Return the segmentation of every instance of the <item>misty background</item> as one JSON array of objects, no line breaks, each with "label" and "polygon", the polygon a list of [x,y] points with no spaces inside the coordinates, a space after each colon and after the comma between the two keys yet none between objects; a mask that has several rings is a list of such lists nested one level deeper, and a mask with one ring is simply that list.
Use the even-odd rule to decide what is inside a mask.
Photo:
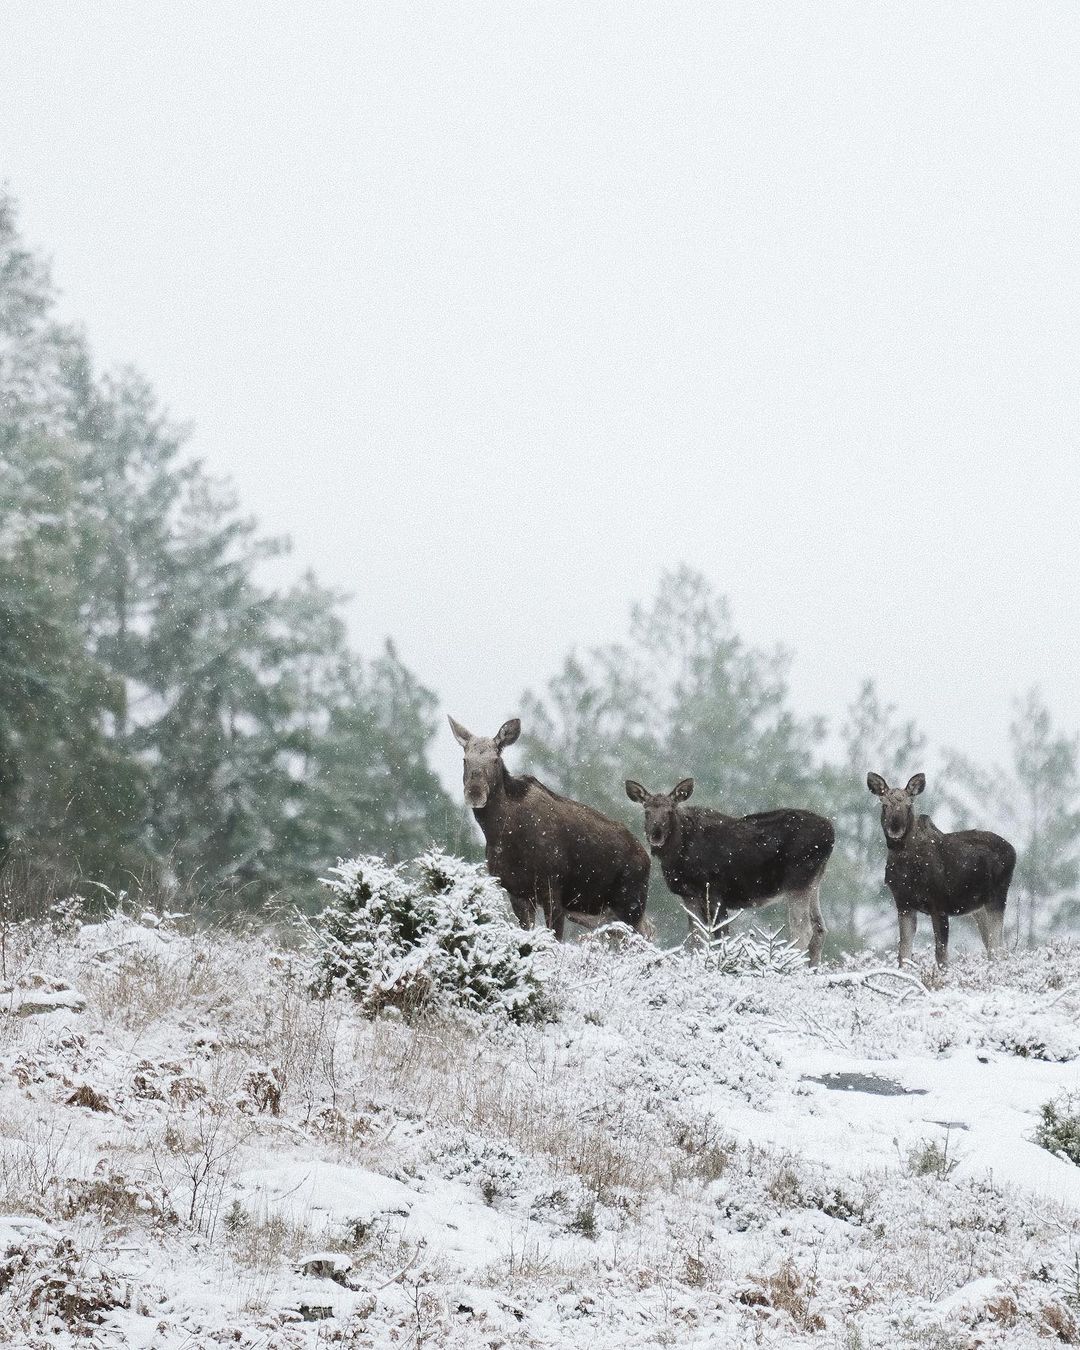
[{"label": "misty background", "polygon": [[[841,733],[867,677],[878,699],[876,733],[913,724],[919,755],[894,767],[941,774],[941,802],[1007,833],[1017,698],[1049,711],[1045,784],[1074,776],[1080,686],[1073,618],[1080,602],[1072,504],[1079,498],[1077,136],[1080,98],[1072,64],[1080,13],[1065,3],[1023,13],[993,3],[974,14],[956,8],[858,5],[11,5],[0,50],[0,175],[8,187],[15,237],[48,262],[58,294],[49,314],[85,326],[85,346],[95,373],[135,364],[153,386],[154,407],[191,424],[161,483],[192,457],[233,485],[264,536],[290,535],[289,556],[249,558],[259,586],[285,591],[307,569],[347,600],[319,611],[345,623],[341,641],[374,663],[390,635],[399,666],[385,680],[416,678],[435,695],[409,759],[418,773],[434,772],[457,803],[460,759],[441,712],[489,735],[507,715],[534,713],[533,763],[567,788],[611,791],[602,769],[575,778],[577,751],[553,689],[568,655],[629,642],[633,604],[660,605],[674,577],[705,588],[716,637],[790,651],[782,706],[807,730],[790,764],[769,781],[810,799],[853,751]],[[641,687],[655,694],[654,764],[707,781],[730,723],[702,721],[708,739],[684,737],[673,765],[671,687],[656,670]],[[16,420],[5,444],[9,467],[40,450],[37,412]],[[104,623],[85,595],[70,600],[99,658]],[[88,445],[101,427],[76,429],[68,389],[59,431]],[[349,693],[372,720],[378,671]],[[617,775],[615,726],[594,764]],[[183,815],[162,806],[155,851]],[[1058,801],[1061,841],[1076,802]]]}]

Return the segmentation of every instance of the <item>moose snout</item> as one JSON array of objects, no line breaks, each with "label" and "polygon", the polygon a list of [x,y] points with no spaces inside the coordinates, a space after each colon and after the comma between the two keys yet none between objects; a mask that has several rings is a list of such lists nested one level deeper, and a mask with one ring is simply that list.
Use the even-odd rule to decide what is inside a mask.
[{"label": "moose snout", "polygon": [[465,782],[464,791],[466,803],[470,808],[479,809],[486,805],[488,796],[488,786],[481,780]]}]

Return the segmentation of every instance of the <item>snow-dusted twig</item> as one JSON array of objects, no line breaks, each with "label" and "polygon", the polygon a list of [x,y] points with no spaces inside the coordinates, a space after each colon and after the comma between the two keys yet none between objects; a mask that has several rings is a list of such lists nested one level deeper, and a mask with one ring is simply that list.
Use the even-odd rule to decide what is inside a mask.
[{"label": "snow-dusted twig", "polygon": [[138,938],[133,937],[104,948],[94,950],[78,960],[75,964],[79,969],[94,963],[99,963],[120,952],[140,945]]},{"label": "snow-dusted twig", "polygon": [[[899,1003],[915,992],[928,996],[929,992],[920,979],[897,969],[879,968],[873,970],[843,974],[834,974],[829,976],[827,982],[829,986],[844,985],[858,985],[890,998]],[[883,979],[898,980],[903,987],[898,989],[883,987],[873,981]]]},{"label": "snow-dusted twig", "polygon": [[1035,1205],[1018,1194],[1016,1198],[1020,1207],[1024,1209],[1032,1219],[1039,1223],[1045,1224],[1056,1229],[1062,1234],[1072,1240],[1076,1239],[1078,1235],[1078,1230],[1076,1222],[1066,1224],[1054,1211],[1058,1206],[1051,1204],[1040,1210]]},{"label": "snow-dusted twig", "polygon": [[809,1034],[817,1037],[841,1052],[850,1052],[851,1044],[832,1028],[810,1013],[803,1011],[798,1020],[786,1020],[774,1017],[767,1020],[764,1024],[773,1029],[797,1035]]},{"label": "snow-dusted twig", "polygon": [[426,1245],[426,1239],[421,1238],[412,1256],[402,1269],[378,1286],[375,1291],[377,1293],[394,1283],[400,1283],[417,1260],[421,1252]]}]

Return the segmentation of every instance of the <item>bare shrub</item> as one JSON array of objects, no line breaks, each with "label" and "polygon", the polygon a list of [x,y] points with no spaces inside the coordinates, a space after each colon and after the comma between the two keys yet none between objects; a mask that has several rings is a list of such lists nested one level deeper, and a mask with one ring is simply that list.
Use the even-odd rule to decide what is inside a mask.
[{"label": "bare shrub", "polygon": [[578,1095],[563,1090],[570,1068],[551,1059],[543,1044],[526,1049],[526,1042],[497,1039],[490,1046],[471,1021],[444,1020],[415,1026],[377,1021],[361,1044],[362,1074],[379,1082],[398,1110],[412,1108],[427,1118],[466,1128],[490,1140],[504,1140],[521,1154],[543,1158],[558,1172],[579,1177],[587,1192],[603,1203],[638,1198],[652,1188],[662,1162],[655,1137],[642,1128],[642,1116],[600,1082],[592,1083],[588,1107]]},{"label": "bare shrub", "polygon": [[[268,957],[270,977],[256,994],[245,1025],[233,1029],[227,1043],[233,1048],[244,1051],[257,1061],[251,1082],[243,1088],[248,1100],[258,1110],[276,1114],[286,1110],[289,1100],[298,1105],[305,1120],[310,1120],[323,1110],[338,1112],[342,1073],[339,1044],[347,1016],[345,1000],[338,998],[313,998],[310,992],[310,969],[305,962],[279,952]],[[255,1081],[261,1073],[269,1080],[264,1083]]]},{"label": "bare shrub", "polygon": [[89,1335],[102,1320],[104,1312],[125,1304],[127,1293],[125,1284],[103,1267],[90,1247],[83,1245],[78,1249],[69,1237],[59,1235],[42,1225],[39,1230],[26,1230],[0,1254],[0,1291],[26,1326],[51,1327],[58,1321],[76,1334]]},{"label": "bare shrub", "polygon": [[218,1102],[206,1100],[194,1114],[175,1115],[170,1118],[162,1141],[152,1147],[153,1166],[163,1197],[187,1222],[212,1239],[216,1231],[225,1190],[231,1177],[232,1164],[246,1137],[239,1124],[243,1119],[228,1111]]},{"label": "bare shrub", "polygon": [[168,1223],[176,1221],[175,1211],[163,1209],[160,1200],[147,1185],[133,1180],[114,1170],[108,1174],[87,1178],[70,1178],[64,1184],[57,1211],[64,1219],[72,1219],[85,1214],[92,1215],[109,1228],[124,1230],[145,1223]]},{"label": "bare shrub", "polygon": [[65,1100],[67,1105],[81,1107],[100,1113],[110,1113],[112,1108],[104,1095],[88,1084],[83,1084]]},{"label": "bare shrub", "polygon": [[243,1082],[244,1102],[252,1104],[258,1112],[268,1112],[275,1116],[280,1115],[283,1095],[286,1083],[284,1072],[277,1065],[250,1071]]},{"label": "bare shrub", "polygon": [[1061,1303],[1051,1302],[1042,1306],[1039,1312],[1038,1325],[1042,1333],[1056,1338],[1061,1343],[1072,1345],[1080,1343],[1080,1329],[1075,1318]]},{"label": "bare shrub", "polygon": [[806,1206],[802,1181],[796,1168],[790,1160],[782,1159],[775,1168],[765,1187],[766,1194],[781,1209]]},{"label": "bare shrub", "polygon": [[5,981],[17,977],[28,965],[37,964],[39,955],[46,947],[55,946],[57,934],[51,920],[55,907],[64,903],[74,889],[70,875],[62,868],[17,854],[0,866],[0,977]]},{"label": "bare shrub", "polygon": [[307,1223],[287,1218],[279,1214],[248,1210],[237,1199],[221,1221],[226,1244],[233,1258],[245,1268],[271,1275],[278,1271],[283,1261],[293,1262],[312,1246],[313,1238],[311,1230]]},{"label": "bare shrub", "polygon": [[946,1132],[944,1143],[940,1144],[935,1140],[923,1140],[909,1148],[906,1161],[907,1167],[913,1176],[923,1177],[928,1176],[943,1180],[949,1176],[959,1163],[949,1152],[950,1141],[949,1132]]},{"label": "bare shrub", "polygon": [[49,1207],[47,1203],[73,1169],[73,1152],[68,1143],[72,1127],[49,1118],[47,1121],[23,1120],[5,1123],[0,1148],[0,1195],[6,1208],[47,1216]]}]

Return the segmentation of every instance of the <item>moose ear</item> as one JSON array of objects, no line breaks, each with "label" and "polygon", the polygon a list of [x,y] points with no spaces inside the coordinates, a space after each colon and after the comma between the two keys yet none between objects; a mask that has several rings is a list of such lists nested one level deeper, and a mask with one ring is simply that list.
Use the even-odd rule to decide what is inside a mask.
[{"label": "moose ear", "polygon": [[906,792],[913,797],[919,795],[924,791],[926,784],[925,774],[921,773],[917,773],[911,777],[906,786]]},{"label": "moose ear", "polygon": [[692,795],[694,788],[694,780],[691,778],[687,778],[680,781],[676,786],[671,794],[676,801],[684,801]]},{"label": "moose ear", "polygon": [[521,724],[519,719],[515,718],[507,721],[500,727],[494,739],[496,747],[500,751],[504,748],[516,742],[520,734]]},{"label": "moose ear", "polygon": [[646,791],[641,784],[633,780],[625,780],[625,786],[626,794],[630,800],[639,803],[643,803],[647,795]]},{"label": "moose ear", "polygon": [[469,731],[452,717],[448,715],[448,720],[455,738],[464,749],[473,737]]},{"label": "moose ear", "polygon": [[867,773],[867,786],[870,792],[877,796],[881,796],[889,789],[886,780],[880,775],[874,772]]}]

